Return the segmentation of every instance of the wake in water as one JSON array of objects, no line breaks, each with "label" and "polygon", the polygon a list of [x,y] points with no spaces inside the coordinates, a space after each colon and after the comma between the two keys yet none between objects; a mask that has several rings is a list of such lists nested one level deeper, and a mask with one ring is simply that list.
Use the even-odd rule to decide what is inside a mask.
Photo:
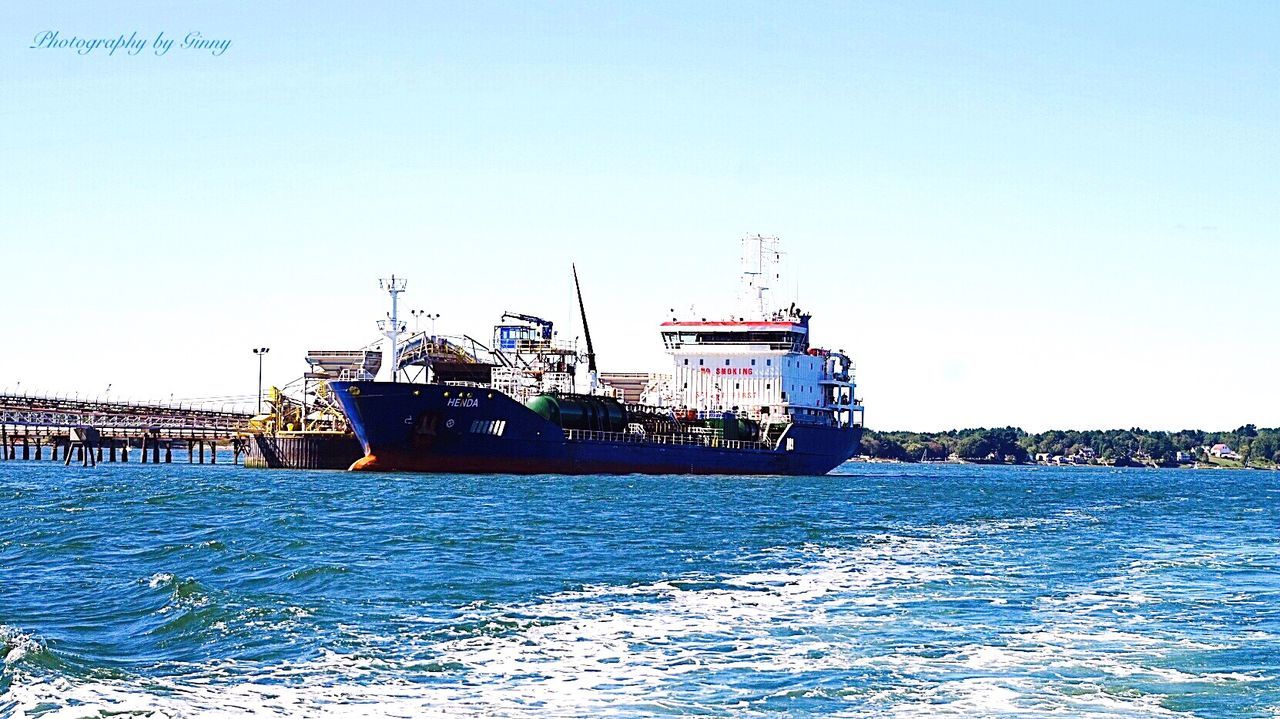
[{"label": "wake in water", "polygon": [[227,468],[131,467],[107,474],[18,465],[0,475],[0,717],[95,717],[118,712],[157,717],[281,716],[775,716],[1272,717],[1280,706],[1280,474],[866,466],[861,476],[816,478],[510,477],[396,476],[301,472],[264,475]]},{"label": "wake in water", "polygon": [[[1135,560],[1112,576],[1059,584],[1045,575],[1037,544],[1095,519],[1064,512],[1048,520],[973,522],[865,535],[852,546],[782,546],[743,556],[740,563],[761,569],[730,575],[689,574],[678,579],[624,586],[593,586],[514,604],[472,603],[444,630],[428,618],[404,617],[396,636],[371,635],[353,625],[344,631],[355,649],[271,664],[236,661],[191,664],[159,678],[76,676],[49,670],[49,649],[38,638],[11,627],[1,628],[7,688],[1,707],[21,717],[81,717],[124,712],[142,716],[428,716],[575,717],[699,714],[711,715],[1155,717],[1183,715],[1176,698],[1212,689],[1239,693],[1276,680],[1267,670],[1218,671],[1220,655],[1261,643],[1274,648],[1280,638],[1264,629],[1213,625],[1223,607],[1207,607],[1208,614],[1188,610],[1184,589],[1171,583],[1164,560]],[[197,583],[161,573],[145,581],[172,594],[166,613],[208,609],[207,593]],[[1177,563],[1188,566],[1231,558],[1185,555]],[[1246,604],[1258,598],[1244,590],[1217,602]],[[1191,621],[1165,622],[1172,613]]]}]

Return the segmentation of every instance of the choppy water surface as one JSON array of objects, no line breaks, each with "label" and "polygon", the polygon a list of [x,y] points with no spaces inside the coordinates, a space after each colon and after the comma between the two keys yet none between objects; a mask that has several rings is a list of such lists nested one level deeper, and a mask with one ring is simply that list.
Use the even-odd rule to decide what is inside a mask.
[{"label": "choppy water surface", "polygon": [[1277,716],[1280,710],[1280,478],[1276,473],[859,465],[824,478],[484,477],[252,471],[231,467],[113,465],[94,470],[11,461],[0,465],[0,715],[74,717],[133,711],[142,716],[654,716]]}]

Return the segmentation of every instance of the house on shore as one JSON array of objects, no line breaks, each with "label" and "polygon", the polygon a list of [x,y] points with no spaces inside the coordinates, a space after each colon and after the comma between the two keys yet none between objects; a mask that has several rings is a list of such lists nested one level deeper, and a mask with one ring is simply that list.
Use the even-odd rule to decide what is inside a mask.
[{"label": "house on shore", "polygon": [[1207,454],[1214,457],[1224,459],[1237,460],[1241,459],[1241,456],[1224,443],[1218,443],[1207,449]]},{"label": "house on shore", "polygon": [[1089,464],[1094,462],[1097,458],[1097,454],[1093,448],[1085,446],[1080,448],[1067,459],[1074,464]]}]

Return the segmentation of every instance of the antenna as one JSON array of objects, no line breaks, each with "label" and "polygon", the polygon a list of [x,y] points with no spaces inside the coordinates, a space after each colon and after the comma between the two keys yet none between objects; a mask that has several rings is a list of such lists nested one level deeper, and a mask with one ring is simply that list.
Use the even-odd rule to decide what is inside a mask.
[{"label": "antenna", "polygon": [[779,269],[782,254],[779,250],[779,238],[755,234],[742,238],[742,273],[739,297],[739,310],[734,314],[757,319],[767,319],[771,314],[767,305],[772,301],[772,292],[779,288],[781,281]]},{"label": "antenna", "polygon": [[572,265],[575,285],[579,307],[583,325],[585,339],[587,346],[587,352],[588,368],[591,376],[592,390],[595,388],[597,368],[594,351],[587,319],[579,281],[576,269],[576,264]]}]

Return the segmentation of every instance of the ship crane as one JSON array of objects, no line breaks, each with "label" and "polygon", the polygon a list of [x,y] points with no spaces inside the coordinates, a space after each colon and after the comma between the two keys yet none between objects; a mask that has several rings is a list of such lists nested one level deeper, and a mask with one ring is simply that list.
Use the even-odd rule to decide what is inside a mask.
[{"label": "ship crane", "polygon": [[594,349],[592,342],[580,285],[576,268],[576,263],[572,267],[576,291],[587,348],[586,358],[588,362],[589,393],[594,394],[598,386],[598,374]]},{"label": "ship crane", "polygon": [[518,313],[508,312],[504,312],[502,316],[502,320],[509,319],[513,319],[533,324],[540,328],[541,334],[541,338],[545,341],[551,341],[553,334],[553,322],[534,316]]}]

